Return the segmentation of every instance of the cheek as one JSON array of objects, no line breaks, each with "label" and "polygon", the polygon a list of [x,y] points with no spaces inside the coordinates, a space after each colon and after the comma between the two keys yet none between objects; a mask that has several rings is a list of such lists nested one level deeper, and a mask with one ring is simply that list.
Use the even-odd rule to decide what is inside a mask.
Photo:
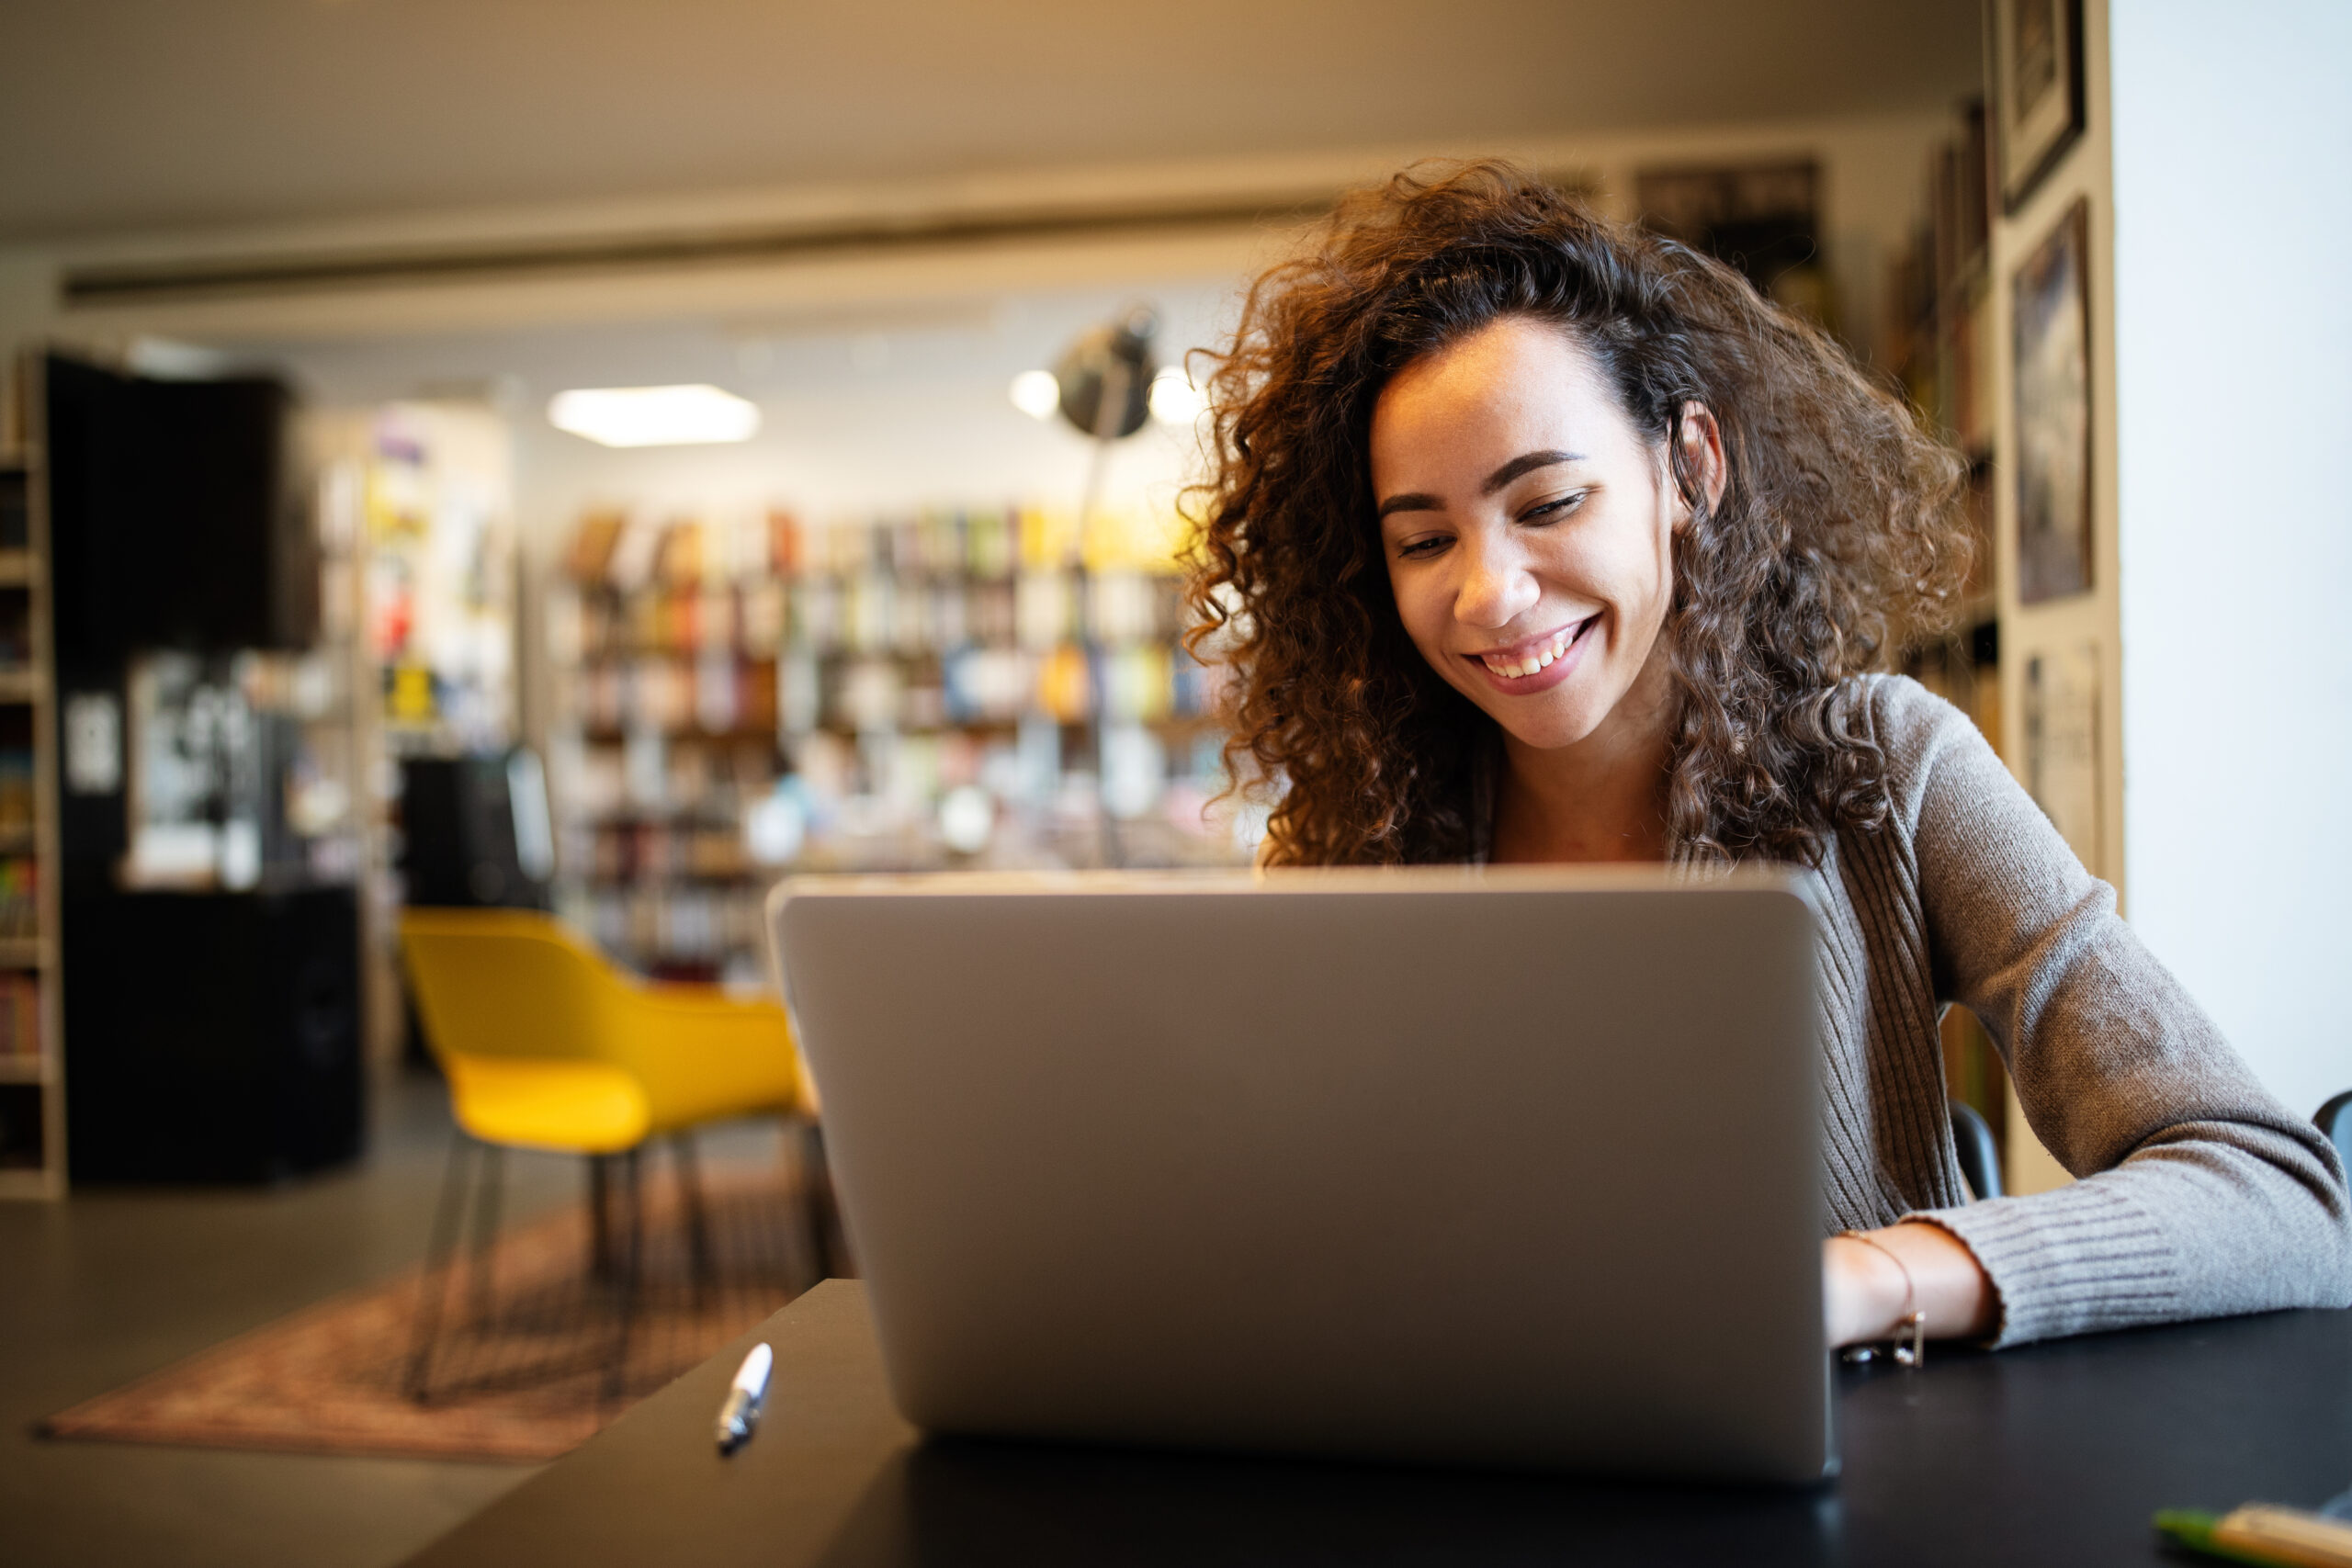
[{"label": "cheek", "polygon": [[1644,564],[1645,586],[1651,604],[1653,619],[1662,619],[1670,604],[1675,592],[1674,536],[1670,530],[1661,529],[1653,540]]},{"label": "cheek", "polygon": [[1554,581],[1572,592],[1602,602],[1630,631],[1655,628],[1670,601],[1674,583],[1669,531],[1635,517],[1608,529],[1594,529],[1564,542],[1545,564]]}]

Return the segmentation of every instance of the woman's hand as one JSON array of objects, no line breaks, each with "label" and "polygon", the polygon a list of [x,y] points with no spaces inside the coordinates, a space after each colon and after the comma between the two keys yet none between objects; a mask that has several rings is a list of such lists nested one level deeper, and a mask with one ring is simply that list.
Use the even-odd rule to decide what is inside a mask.
[{"label": "woman's hand", "polygon": [[[1825,1333],[1830,1348],[1892,1337],[1907,1309],[1925,1312],[1928,1335],[1932,1337],[1971,1337],[1990,1335],[1997,1320],[1998,1298],[1985,1272],[1964,1244],[1937,1224],[1911,1221],[1868,1233],[1875,1246],[1847,1236],[1832,1236],[1823,1243]],[[1916,1294],[1906,1310],[1905,1269]]]}]

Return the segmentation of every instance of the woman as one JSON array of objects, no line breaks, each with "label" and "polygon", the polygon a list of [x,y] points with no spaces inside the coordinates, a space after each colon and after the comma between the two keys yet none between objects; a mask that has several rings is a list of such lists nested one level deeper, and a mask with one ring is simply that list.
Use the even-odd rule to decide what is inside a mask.
[{"label": "woman", "polygon": [[[1508,165],[1485,163],[1351,197],[1310,251],[1261,278],[1213,380],[1216,439],[1193,602],[1238,667],[1236,752],[1256,774],[1285,780],[1264,856],[1271,864],[1624,861],[1783,863],[1809,880],[1824,918],[1820,976],[1825,1056],[1826,1334],[1833,1346],[1892,1337],[1901,1326],[2007,1344],[2096,1329],[2280,1306],[2352,1303],[2352,1208],[2333,1147],[2263,1090],[1960,713],[1908,680],[1865,673],[1905,631],[1949,618],[1968,561],[1959,463],[1819,332],[1764,301],[1734,272],[1673,243],[1611,224]],[[2045,1195],[1967,1203],[1949,1125],[1937,1021],[1946,999],[1970,1006],[2002,1045],[2033,1131],[2080,1181]]]}]

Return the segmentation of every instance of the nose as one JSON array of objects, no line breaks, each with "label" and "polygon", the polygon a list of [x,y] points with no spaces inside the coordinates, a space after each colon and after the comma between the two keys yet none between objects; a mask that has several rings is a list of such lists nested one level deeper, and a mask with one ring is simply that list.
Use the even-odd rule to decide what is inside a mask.
[{"label": "nose", "polygon": [[1454,555],[1463,570],[1455,589],[1453,613],[1459,623],[1484,630],[1499,630],[1536,605],[1542,593],[1523,553],[1504,531],[1467,530]]}]

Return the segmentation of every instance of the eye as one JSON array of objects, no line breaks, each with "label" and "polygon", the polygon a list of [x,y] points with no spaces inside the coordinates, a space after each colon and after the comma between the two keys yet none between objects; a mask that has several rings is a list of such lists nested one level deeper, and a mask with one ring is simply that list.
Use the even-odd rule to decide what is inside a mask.
[{"label": "eye", "polygon": [[1582,489],[1534,505],[1519,514],[1517,521],[1524,525],[1540,525],[1561,520],[1571,515],[1581,507],[1591,492],[1589,489]]},{"label": "eye", "polygon": [[1450,535],[1429,535],[1404,541],[1397,546],[1396,552],[1400,558],[1410,559],[1427,558],[1439,553],[1452,542]]}]

